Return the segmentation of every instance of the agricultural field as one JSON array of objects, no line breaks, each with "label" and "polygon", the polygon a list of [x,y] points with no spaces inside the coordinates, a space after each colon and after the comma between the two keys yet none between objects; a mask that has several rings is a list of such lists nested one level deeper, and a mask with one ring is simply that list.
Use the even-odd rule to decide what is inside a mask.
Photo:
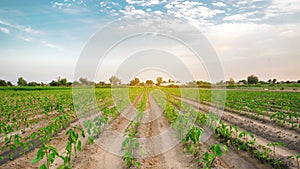
[{"label": "agricultural field", "polygon": [[15,168],[40,168],[44,169],[53,168],[159,168],[239,168],[243,169],[254,168],[280,168],[299,169],[300,155],[300,123],[299,119],[300,107],[300,92],[251,91],[239,90],[216,90],[181,88],[145,87],[76,89],[52,87],[39,90],[32,88],[17,90],[1,88],[0,93],[1,98],[0,103],[0,168],[6,169]]}]

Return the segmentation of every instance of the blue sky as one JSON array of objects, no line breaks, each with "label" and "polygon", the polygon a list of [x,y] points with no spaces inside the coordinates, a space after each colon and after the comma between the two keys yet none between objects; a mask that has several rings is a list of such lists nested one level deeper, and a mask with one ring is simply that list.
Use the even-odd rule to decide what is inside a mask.
[{"label": "blue sky", "polygon": [[[202,31],[215,49],[223,66],[226,79],[232,77],[236,80],[243,79],[250,74],[256,74],[262,79],[275,78],[282,80],[300,80],[299,61],[300,48],[298,46],[300,42],[300,0],[245,0],[201,1],[137,0],[115,1],[83,0],[70,0],[50,1],[28,0],[24,1],[14,0],[0,0],[0,79],[8,80],[15,83],[17,78],[22,76],[29,81],[39,81],[48,82],[60,76],[73,80],[73,74],[77,60],[87,40],[98,30],[105,25],[125,16],[129,15],[150,13],[166,15],[179,18],[194,25]],[[102,78],[107,81],[107,76]]]}]

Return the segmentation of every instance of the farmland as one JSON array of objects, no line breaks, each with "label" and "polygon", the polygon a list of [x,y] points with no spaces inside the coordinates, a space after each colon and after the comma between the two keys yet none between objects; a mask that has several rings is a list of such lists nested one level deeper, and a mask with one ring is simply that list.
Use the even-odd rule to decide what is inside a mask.
[{"label": "farmland", "polygon": [[230,90],[148,87],[111,88],[79,89],[51,87],[38,90],[31,88],[20,90],[0,90],[1,99],[0,116],[0,145],[1,149],[0,168],[217,168],[299,168],[300,140],[300,122],[299,118],[300,108],[300,92],[290,92]]}]

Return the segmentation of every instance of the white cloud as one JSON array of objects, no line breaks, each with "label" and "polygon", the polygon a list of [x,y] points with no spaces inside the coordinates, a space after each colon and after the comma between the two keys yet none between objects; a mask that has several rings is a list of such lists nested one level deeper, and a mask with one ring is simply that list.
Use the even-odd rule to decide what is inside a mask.
[{"label": "white cloud", "polygon": [[57,46],[51,43],[45,41],[41,41],[42,44],[47,47],[52,48],[59,48]]},{"label": "white cloud", "polygon": [[28,27],[16,24],[12,24],[8,22],[1,20],[0,19],[0,24],[13,28],[15,28],[15,29],[29,33],[36,34],[40,33],[40,31],[32,29],[31,27]]},{"label": "white cloud", "polygon": [[141,6],[148,6],[160,4],[159,0],[149,0],[151,1],[147,1]]},{"label": "white cloud", "polygon": [[264,18],[269,18],[277,16],[284,14],[293,14],[297,12],[300,12],[300,1],[298,0],[272,0],[272,4],[266,9],[266,17]]},{"label": "white cloud", "polygon": [[10,30],[6,28],[2,27],[0,27],[0,31],[6,34],[9,34],[10,32]]},{"label": "white cloud", "polygon": [[32,42],[33,39],[29,38],[24,38],[23,40],[28,42]]},{"label": "white cloud", "polygon": [[153,13],[155,14],[162,15],[164,13],[160,11],[154,11]]},{"label": "white cloud", "polygon": [[166,4],[165,7],[167,9],[167,13],[176,17],[188,19],[186,20],[191,21],[197,21],[200,23],[211,24],[212,20],[210,20],[218,14],[224,13],[224,11],[222,10],[214,10],[207,7],[202,3],[201,2],[187,1],[174,1],[169,4]]},{"label": "white cloud", "polygon": [[66,3],[54,2],[52,6],[52,7],[57,8],[71,7],[71,3]]},{"label": "white cloud", "polygon": [[23,40],[27,42],[32,42],[33,40],[33,38],[29,37],[25,37],[21,35],[17,35],[16,37]]},{"label": "white cloud", "polygon": [[[88,11],[89,10],[85,7],[88,6],[85,4],[83,0],[68,0],[66,1],[64,0],[64,2],[56,2],[52,3],[52,7],[55,8],[56,8],[65,13],[74,15],[78,15]],[[107,5],[103,2],[100,2],[100,6]]]},{"label": "white cloud", "polygon": [[127,3],[132,5],[145,6],[149,6],[156,5],[162,3],[166,2],[165,1],[161,1],[161,2],[158,0],[126,0]]},{"label": "white cloud", "polygon": [[212,5],[219,7],[226,7],[226,4],[222,2],[214,2],[216,3],[212,3]]},{"label": "white cloud", "polygon": [[225,21],[240,21],[245,20],[245,19],[244,15],[238,14],[234,14],[236,15],[233,15],[225,17],[224,18]]},{"label": "white cloud", "polygon": [[147,12],[143,12],[145,11],[139,9],[135,9],[135,7],[131,5],[129,6],[125,6],[124,10],[122,10],[118,11],[124,14],[125,15],[129,15],[140,14],[144,14]]}]

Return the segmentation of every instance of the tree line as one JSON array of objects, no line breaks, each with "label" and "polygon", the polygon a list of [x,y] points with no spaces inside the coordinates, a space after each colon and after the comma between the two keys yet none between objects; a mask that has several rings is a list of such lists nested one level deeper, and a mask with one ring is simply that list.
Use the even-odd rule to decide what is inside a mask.
[{"label": "tree line", "polygon": [[232,79],[234,78],[230,78],[229,81],[225,81],[225,82],[222,81],[217,84],[225,84],[227,86],[231,86],[231,87],[239,85],[256,85],[260,84],[265,85],[263,84],[267,85],[284,84],[293,84],[300,83],[300,80],[296,81],[288,81],[290,80],[284,81],[278,81],[276,78],[270,79],[266,81],[259,80],[259,78],[258,77],[254,75],[249,75],[246,80],[240,80],[236,82]]},{"label": "tree line", "polygon": [[[67,86],[65,87],[72,86],[87,86],[106,87],[123,85],[136,86],[155,86],[153,85],[160,86],[175,86],[180,84],[180,82],[169,79],[167,81],[163,79],[163,77],[158,76],[156,79],[156,83],[151,80],[146,80],[145,82],[141,82],[141,81],[138,77],[134,77],[130,82],[129,84],[122,84],[121,79],[114,75],[109,78],[109,83],[104,82],[106,81],[101,81],[97,83],[94,82],[82,77],[77,81],[73,82],[69,81],[65,78],[58,77],[56,80],[52,80],[51,82],[47,84],[42,82],[40,83],[32,81],[31,82],[27,82],[23,77],[19,77],[17,82],[17,86]],[[231,78],[227,81],[221,81],[215,84],[218,85],[224,85],[234,87],[232,86],[243,85],[269,84],[271,85],[278,84],[300,83],[300,80],[296,81],[278,81],[276,78],[270,79],[267,81],[261,81],[257,76],[253,75],[249,75],[246,80],[240,80],[236,82]],[[189,82],[185,83],[186,86],[196,86],[205,88],[209,88],[213,85],[209,82],[203,81],[194,81],[196,80]],[[0,80],[0,86],[14,86],[10,81]]]}]

